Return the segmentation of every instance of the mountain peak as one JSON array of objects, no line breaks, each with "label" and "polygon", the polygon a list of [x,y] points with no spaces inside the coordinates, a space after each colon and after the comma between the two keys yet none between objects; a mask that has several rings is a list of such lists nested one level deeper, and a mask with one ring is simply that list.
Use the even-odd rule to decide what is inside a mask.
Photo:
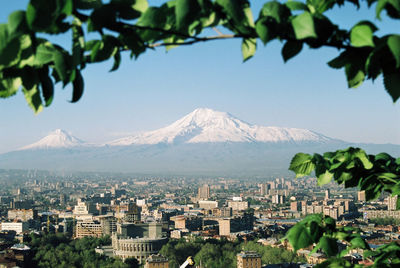
[{"label": "mountain peak", "polygon": [[21,150],[32,149],[41,149],[62,148],[67,148],[79,146],[85,144],[85,142],[77,138],[67,131],[62,129],[56,129],[40,140],[38,142],[22,147]]},{"label": "mountain peak", "polygon": [[198,108],[170,125],[161,129],[127,137],[109,143],[109,145],[123,145],[168,143],[171,144],[183,143],[232,142],[288,142],[293,143],[314,142],[323,143],[333,140],[320,134],[304,129],[269,127],[260,126],[249,124],[225,112],[216,111],[208,108]]}]

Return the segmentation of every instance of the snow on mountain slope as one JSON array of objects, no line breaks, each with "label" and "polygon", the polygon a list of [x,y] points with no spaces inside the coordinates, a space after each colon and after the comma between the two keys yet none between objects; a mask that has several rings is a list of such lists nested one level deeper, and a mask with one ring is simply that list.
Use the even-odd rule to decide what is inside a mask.
[{"label": "snow on mountain slope", "polygon": [[48,135],[37,142],[20,148],[20,150],[35,149],[41,149],[62,148],[68,148],[86,145],[87,144],[83,141],[75,137],[68,132],[64,130],[60,129],[56,129],[56,130],[48,134]]},{"label": "snow on mountain slope", "polygon": [[126,137],[107,143],[111,146],[123,146],[139,144],[151,144],[166,143],[170,144],[179,143],[196,143],[219,142],[291,142],[297,143],[302,142],[310,142],[325,143],[334,140],[312,131],[304,129],[257,126],[249,124],[227,113],[205,108],[199,108],[168,126],[160,129]]}]

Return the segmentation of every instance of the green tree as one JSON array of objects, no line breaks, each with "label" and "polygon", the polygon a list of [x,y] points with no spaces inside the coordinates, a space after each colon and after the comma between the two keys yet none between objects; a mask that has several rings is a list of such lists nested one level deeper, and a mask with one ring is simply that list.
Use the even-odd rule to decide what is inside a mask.
[{"label": "green tree", "polygon": [[119,259],[109,258],[96,254],[94,249],[98,246],[108,242],[109,239],[105,238],[97,238],[89,237],[73,240],[61,234],[53,235],[55,234],[50,234],[42,236],[31,234],[31,240],[30,245],[34,254],[32,262],[27,264],[30,267],[83,267],[87,268],[106,267],[119,267],[121,268],[134,267],[124,263]]}]

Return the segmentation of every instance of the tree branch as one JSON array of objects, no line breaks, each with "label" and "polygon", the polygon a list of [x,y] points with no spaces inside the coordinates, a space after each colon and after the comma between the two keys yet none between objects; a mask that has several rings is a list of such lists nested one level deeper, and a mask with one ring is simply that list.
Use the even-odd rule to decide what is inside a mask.
[{"label": "tree branch", "polygon": [[148,47],[153,48],[162,46],[179,45],[190,45],[201,42],[205,42],[215,40],[224,39],[243,38],[243,36],[235,35],[220,35],[216,36],[204,37],[199,37],[194,40],[183,42],[168,42],[156,43],[148,45]]}]

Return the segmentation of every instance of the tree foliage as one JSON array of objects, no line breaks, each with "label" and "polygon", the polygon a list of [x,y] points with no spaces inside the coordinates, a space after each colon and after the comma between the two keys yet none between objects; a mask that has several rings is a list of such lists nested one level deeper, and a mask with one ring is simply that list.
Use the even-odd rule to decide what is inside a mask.
[{"label": "tree foliage", "polygon": [[395,159],[386,153],[382,153],[375,155],[367,155],[365,151],[359,148],[350,148],[343,150],[339,150],[335,152],[327,152],[322,155],[318,154],[313,155],[301,153],[296,154],[292,160],[289,169],[295,172],[297,177],[310,175],[313,170],[317,177],[319,186],[329,183],[333,179],[339,184],[344,184],[345,188],[354,187],[358,187],[360,191],[365,191],[367,201],[377,199],[381,194],[383,190],[393,195],[400,195],[400,158]]},{"label": "tree foliage", "polygon": [[244,242],[233,242],[225,240],[203,240],[199,239],[194,241],[188,242],[184,240],[171,240],[161,249],[160,254],[168,257],[170,268],[178,267],[190,256],[194,257],[195,265],[201,267],[216,267],[214,268],[236,267],[236,254],[242,250],[255,251],[261,255],[263,264],[273,264],[293,262],[303,262],[306,260],[302,257],[297,257],[295,253],[284,249],[264,246],[254,241]]},{"label": "tree foliage", "polygon": [[72,240],[62,234],[50,234],[42,236],[31,234],[30,240],[30,245],[34,255],[31,263],[26,264],[30,267],[82,267],[86,268],[105,267],[118,267],[123,268],[134,267],[124,263],[119,259],[109,258],[96,254],[94,249],[98,246],[110,244],[111,242],[110,237],[97,238],[91,237],[87,237],[80,239]]},{"label": "tree foliage", "polygon": [[[280,2],[276,1],[267,1],[254,17],[248,0],[171,0],[155,6],[149,6],[147,0],[112,0],[104,2],[99,0],[31,0],[25,10],[16,11],[9,15],[8,22],[0,25],[0,97],[6,98],[14,95],[21,87],[28,103],[36,113],[52,103],[55,83],[72,84],[73,89],[71,102],[76,102],[81,98],[84,88],[84,82],[81,72],[87,65],[112,59],[114,63],[110,71],[118,70],[121,62],[121,53],[125,52],[130,53],[131,58],[136,58],[150,49],[163,46],[169,49],[173,47],[222,39],[237,38],[242,40],[242,54],[245,62],[255,54],[258,39],[266,46],[270,41],[277,39],[283,44],[282,55],[285,62],[300,53],[304,45],[313,48],[329,47],[338,48],[339,55],[327,63],[331,68],[344,69],[349,87],[357,87],[366,79],[374,80],[382,73],[385,88],[395,102],[400,96],[400,35],[394,34],[379,36],[375,33],[379,29],[370,21],[364,19],[349,29],[342,29],[329,18],[327,12],[335,7],[351,3],[359,8],[360,0],[313,0]],[[391,19],[400,19],[400,3],[396,0],[366,0],[368,6],[376,8],[376,16],[379,20],[384,10]],[[71,42],[70,48],[65,48],[51,40],[54,34],[61,35],[68,35]],[[206,29],[216,29],[217,35],[210,35]],[[98,38],[93,38],[88,36],[91,32],[97,33]],[[230,34],[222,34],[216,27],[223,29]]]},{"label": "tree foliage", "polygon": [[[327,184],[333,179],[339,184],[344,184],[345,188],[353,187],[357,187],[361,190],[365,191],[366,200],[373,200],[379,197],[384,191],[397,196],[400,194],[400,158],[396,159],[385,153],[381,153],[376,155],[368,155],[361,149],[351,147],[345,150],[339,150],[335,152],[327,152],[322,155],[316,154],[312,155],[301,153],[296,154],[291,163],[290,170],[294,171],[298,176],[310,175],[314,171],[320,185]],[[339,258],[345,256],[351,249],[360,249],[364,250],[364,258],[374,258],[374,267],[391,267],[400,263],[400,246],[395,243],[382,246],[374,251],[370,250],[368,245],[365,241],[359,234],[358,230],[350,227],[344,227],[338,228],[334,220],[329,217],[318,215],[310,215],[289,230],[286,237],[289,241],[295,250],[308,247],[315,244],[314,251],[321,249],[329,258],[326,262],[322,263],[319,267],[359,267],[354,265],[347,261]],[[340,252],[336,242],[343,242],[347,247]],[[396,207],[399,208],[399,202]]]}]

